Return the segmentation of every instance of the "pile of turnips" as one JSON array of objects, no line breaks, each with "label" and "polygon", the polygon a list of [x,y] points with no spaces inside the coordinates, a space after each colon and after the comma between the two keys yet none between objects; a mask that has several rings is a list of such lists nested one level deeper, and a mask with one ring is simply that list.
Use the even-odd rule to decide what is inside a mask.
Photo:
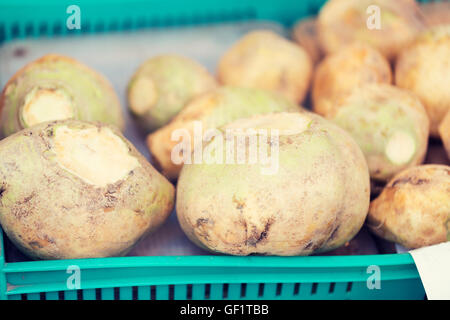
[{"label": "pile of turnips", "polygon": [[[152,157],[151,165],[122,134],[125,121],[119,100],[108,80],[100,74],[72,58],[51,54],[30,63],[16,73],[5,86],[0,99],[0,223],[7,236],[22,252],[35,259],[67,259],[126,255],[137,242],[162,225],[175,207],[179,224],[189,239],[198,246],[212,252],[233,255],[307,255],[328,252],[351,241],[365,224],[375,235],[408,248],[417,248],[450,241],[450,163],[425,164],[430,137],[444,146],[450,160],[450,47],[450,10],[437,10],[430,5],[420,6],[412,0],[328,0],[317,16],[302,20],[294,26],[291,40],[268,30],[251,31],[230,47],[218,61],[215,76],[197,62],[175,53],[151,57],[136,70],[127,87],[127,105],[135,123],[147,134],[146,141]],[[366,28],[367,8],[370,4],[380,7],[381,30]],[[370,187],[374,182],[384,187],[379,195]]]}]

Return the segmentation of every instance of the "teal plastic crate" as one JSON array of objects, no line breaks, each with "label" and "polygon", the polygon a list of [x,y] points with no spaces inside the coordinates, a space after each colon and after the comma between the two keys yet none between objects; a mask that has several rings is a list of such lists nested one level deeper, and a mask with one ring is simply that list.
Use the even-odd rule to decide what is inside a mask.
[{"label": "teal plastic crate", "polygon": [[[164,256],[103,258],[5,263],[2,243],[1,267],[0,272],[1,298],[15,300],[73,300],[156,299],[192,299],[196,300],[213,299],[397,299],[422,299],[426,296],[417,271],[410,254],[396,254],[357,256],[272,257],[255,256],[245,257],[221,256]],[[367,282],[371,283],[372,269],[373,264],[379,268],[380,288],[369,289]],[[75,274],[78,270],[79,282],[73,281]]]},{"label": "teal plastic crate", "polygon": [[[79,1],[55,0],[38,1],[30,0],[0,0],[0,43],[6,41],[17,38],[49,36],[63,36],[90,33],[127,31],[145,28],[183,26],[255,19],[271,20],[290,25],[301,17],[316,14],[325,0],[313,1],[300,0],[296,1],[290,0],[218,0],[214,1],[196,0],[132,0],[128,1],[120,0],[98,0],[94,1],[84,0]],[[81,9],[81,29],[67,30],[66,25],[66,20],[69,15],[65,11],[69,5],[78,5]]]},{"label": "teal plastic crate", "polygon": [[[3,234],[0,228],[0,299],[15,300],[46,300],[171,299],[394,299],[424,299],[425,292],[412,257],[408,254],[394,254],[355,256],[273,257],[252,256],[248,257],[218,256],[162,256],[105,258],[47,261],[5,262]],[[260,19],[276,21],[290,27],[298,18],[316,14],[324,1],[257,0],[195,1],[176,0],[156,1],[133,0],[65,1],[56,0],[48,1],[20,0],[9,3],[0,0],[0,43],[19,38],[31,37],[76,36],[83,33],[118,32],[147,28],[181,26]],[[67,30],[65,9],[74,3],[82,8],[82,30]],[[369,289],[373,273],[371,266],[379,267],[380,288]],[[73,279],[79,274],[79,288]]]}]

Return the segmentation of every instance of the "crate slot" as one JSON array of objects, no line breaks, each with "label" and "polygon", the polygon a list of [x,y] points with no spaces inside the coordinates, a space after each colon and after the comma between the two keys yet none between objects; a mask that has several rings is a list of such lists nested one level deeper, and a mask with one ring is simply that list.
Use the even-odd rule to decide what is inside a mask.
[{"label": "crate slot", "polygon": [[27,23],[25,26],[25,36],[27,37],[31,37],[34,33],[34,27],[32,23]]},{"label": "crate slot", "polygon": [[105,25],[103,21],[100,21],[96,23],[94,27],[94,31],[100,33],[105,31]]},{"label": "crate slot", "polygon": [[150,299],[152,300],[156,300],[156,286],[154,285],[153,284],[150,288]]},{"label": "crate slot", "polygon": [[122,22],[122,30],[128,30],[132,29],[132,20],[128,18],[126,19]]},{"label": "crate slot", "polygon": [[353,284],[352,282],[348,282],[347,284],[346,291],[347,293],[351,292]]},{"label": "crate slot", "polygon": [[211,284],[205,284],[205,293],[204,295],[205,299],[210,299],[211,291]]},{"label": "crate slot", "polygon": [[336,283],[335,282],[331,282],[329,286],[329,289],[328,291],[331,295],[334,291]]},{"label": "crate slot", "polygon": [[0,42],[3,42],[4,41],[6,37],[5,26],[2,24],[0,24]]},{"label": "crate slot", "polygon": [[96,300],[102,300],[102,290],[98,288],[94,290],[96,291],[95,292]]},{"label": "crate slot", "polygon": [[241,288],[240,297],[243,298],[246,296],[246,291],[247,285],[246,283],[242,283],[241,286]]},{"label": "crate slot", "polygon": [[137,286],[133,286],[132,289],[132,300],[138,300],[138,288]]},{"label": "crate slot", "polygon": [[21,37],[20,36],[20,27],[19,23],[13,23],[11,27],[11,36],[15,38]]},{"label": "crate slot", "polygon": [[188,300],[192,300],[192,284],[188,284],[186,290],[186,296]]},{"label": "crate slot", "polygon": [[300,291],[300,283],[295,283],[294,288],[293,295],[298,295]]},{"label": "crate slot", "polygon": [[317,291],[318,283],[313,283],[311,289],[311,295],[313,295],[317,293]]},{"label": "crate slot", "polygon": [[170,300],[174,300],[174,285],[169,285],[169,295],[168,299]]},{"label": "crate slot", "polygon": [[281,283],[277,283],[276,290],[275,296],[276,294],[276,296],[280,296],[282,292],[282,288],[283,284]]},{"label": "crate slot", "polygon": [[258,289],[258,297],[262,297],[264,294],[264,283],[260,283]]},{"label": "crate slot", "polygon": [[56,22],[53,25],[53,27],[52,31],[54,35],[61,35],[63,31],[63,27],[61,23],[60,22]]},{"label": "crate slot", "polygon": [[139,29],[144,28],[146,25],[146,18],[144,17],[138,17],[136,23],[136,27]]},{"label": "crate slot", "polygon": [[108,30],[112,31],[116,31],[119,30],[119,22],[116,20],[111,20],[108,25]]},{"label": "crate slot", "polygon": [[43,36],[48,35],[48,24],[44,22],[39,25],[39,35]]},{"label": "crate slot", "polygon": [[225,283],[227,284],[223,284],[223,299],[224,299],[228,298],[228,294],[229,284]]},{"label": "crate slot", "polygon": [[[85,21],[87,22],[82,23],[81,28],[81,32],[84,33],[90,33],[91,31],[91,23],[89,21]],[[76,30],[75,28],[74,30]]]}]

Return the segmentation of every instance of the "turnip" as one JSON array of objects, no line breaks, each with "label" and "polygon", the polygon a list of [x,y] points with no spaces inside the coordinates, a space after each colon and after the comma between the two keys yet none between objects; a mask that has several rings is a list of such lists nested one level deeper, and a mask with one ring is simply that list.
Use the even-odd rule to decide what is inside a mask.
[{"label": "turnip", "polygon": [[87,121],[97,121],[107,124],[114,125],[120,129],[124,129],[124,122],[122,110],[116,93],[106,78],[90,68],[71,58],[54,54],[50,54],[30,63],[16,73],[4,87],[0,100],[0,128],[2,136],[7,136],[13,133],[40,123],[47,121],[69,119],[75,119]]},{"label": "turnip", "polygon": [[[278,161],[277,170],[266,171],[268,163],[258,156],[257,161],[229,162],[226,158],[221,162],[184,164],[177,185],[177,213],[180,224],[186,234],[194,243],[210,251],[236,255],[262,254],[267,255],[305,255],[332,250],[342,245],[354,237],[363,225],[369,206],[370,182],[367,164],[359,147],[345,131],[319,116],[308,112],[298,113],[271,113],[238,120],[220,128],[224,132],[236,130],[236,136],[225,135],[226,139],[238,139],[241,131],[254,130],[256,139],[245,139],[244,149],[245,159],[250,160],[252,141],[256,142],[259,155],[267,153]],[[217,149],[209,148],[222,138],[216,135],[206,147],[213,153],[219,153]],[[263,138],[262,132],[267,132],[267,137]],[[236,153],[240,149],[236,143]]]},{"label": "turnip", "polygon": [[415,93],[423,103],[428,115],[430,119],[430,134],[434,137],[439,137],[438,128],[440,123],[450,108],[450,92],[449,88],[450,80],[450,25],[434,27],[421,34],[410,47],[406,48],[398,57],[395,67],[395,82],[397,86],[407,89]]},{"label": "turnip", "polygon": [[389,63],[378,51],[366,45],[360,44],[353,44],[342,49],[335,53],[329,55],[323,60],[318,65],[315,72],[312,91],[312,99],[314,111],[326,117],[328,114],[332,113],[337,104],[354,90],[365,84],[376,83],[391,83],[392,75]]},{"label": "turnip", "polygon": [[47,259],[66,259],[113,256],[126,254],[137,241],[162,224],[172,210],[174,202],[174,187],[150,165],[147,161],[120,133],[115,127],[97,123],[90,123],[73,120],[64,120],[53,122],[46,122],[18,132],[0,141],[0,222],[4,231],[17,247],[32,258]]},{"label": "turnip", "polygon": [[148,131],[152,131],[167,124],[185,105],[187,102],[195,97],[216,87],[216,81],[203,66],[192,60],[179,55],[160,55],[152,58],[144,62],[135,73],[130,81],[128,88],[128,101],[131,112],[135,115],[142,127]]},{"label": "turnip", "polygon": [[368,84],[355,89],[351,94],[334,106],[333,112],[329,114],[328,118],[350,133],[362,150],[366,158],[372,178],[384,181],[389,180],[396,173],[408,167],[414,166],[423,163],[427,149],[429,130],[429,121],[425,109],[420,101],[414,94],[387,84]]},{"label": "turnip", "polygon": [[368,219],[368,224],[372,232],[387,240],[398,243],[407,248],[412,249],[444,242],[450,240],[450,167],[445,165],[423,165],[406,169],[394,176],[381,193],[371,204]]},{"label": "turnip", "polygon": [[312,73],[312,62],[307,52],[299,45],[280,36],[273,32],[264,30],[259,30],[248,33],[230,48],[220,59],[217,72],[219,81],[224,85],[257,88],[279,92],[294,102],[302,103],[309,87]]}]

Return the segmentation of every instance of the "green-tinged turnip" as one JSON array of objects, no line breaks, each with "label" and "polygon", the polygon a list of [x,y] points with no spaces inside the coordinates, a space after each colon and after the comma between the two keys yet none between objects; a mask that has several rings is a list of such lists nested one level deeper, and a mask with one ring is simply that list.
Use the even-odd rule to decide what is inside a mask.
[{"label": "green-tinged turnip", "polygon": [[362,227],[369,207],[370,182],[368,169],[364,156],[356,143],[345,131],[319,116],[309,112],[295,113],[271,113],[238,120],[221,128],[222,135],[215,135],[204,148],[211,155],[210,162],[184,164],[177,185],[177,213],[180,224],[186,234],[194,243],[210,251],[236,255],[256,254],[290,256],[324,252],[339,247],[354,237]]},{"label": "green-tinged turnip", "polygon": [[124,130],[124,120],[119,100],[113,88],[107,79],[92,69],[69,57],[53,54],[48,54],[28,64],[17,72],[6,84],[0,97],[0,132],[4,137],[42,122],[69,119],[74,119],[86,121],[96,121],[117,126],[120,130]]},{"label": "green-tinged turnip", "polygon": [[130,81],[128,88],[128,102],[130,110],[136,117],[141,125],[148,131],[152,131],[161,127],[168,123],[190,100],[203,93],[215,88],[217,85],[216,81],[203,66],[192,60],[182,56],[174,55],[160,55],[152,58],[144,62],[135,73]]},{"label": "green-tinged turnip", "polygon": [[174,200],[174,187],[150,165],[147,161],[120,133],[115,127],[97,123],[91,123],[74,120],[64,120],[39,124],[11,135],[0,142],[0,222],[4,231],[17,247],[30,256],[37,259],[63,259],[101,257],[123,255],[140,239],[163,223],[173,208]]},{"label": "green-tinged turnip", "polygon": [[429,121],[426,111],[418,98],[413,94],[405,90],[386,84],[369,84],[356,89],[347,97],[334,106],[333,111],[328,118],[350,133],[362,150],[368,163],[371,177],[377,180],[387,181],[396,173],[408,167],[414,166],[422,163],[426,155],[429,131]]}]

